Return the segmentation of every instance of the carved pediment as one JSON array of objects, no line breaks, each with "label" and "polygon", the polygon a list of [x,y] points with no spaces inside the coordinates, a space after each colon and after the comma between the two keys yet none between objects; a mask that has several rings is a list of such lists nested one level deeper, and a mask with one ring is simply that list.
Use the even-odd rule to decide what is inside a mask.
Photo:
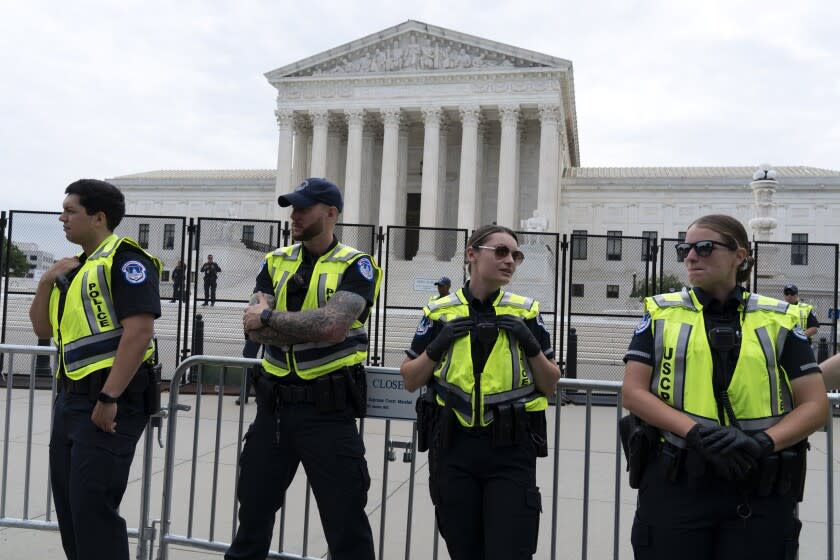
[{"label": "carved pediment", "polygon": [[337,75],[362,75],[376,73],[407,73],[449,71],[478,71],[490,69],[551,67],[565,68],[571,65],[568,61],[414,21],[408,22],[352,42],[268,73],[269,80],[288,78]]}]

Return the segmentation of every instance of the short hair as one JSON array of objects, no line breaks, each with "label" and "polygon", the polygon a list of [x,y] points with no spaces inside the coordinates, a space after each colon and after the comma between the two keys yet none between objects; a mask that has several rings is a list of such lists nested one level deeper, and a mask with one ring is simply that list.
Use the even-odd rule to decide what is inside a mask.
[{"label": "short hair", "polygon": [[732,216],[720,214],[712,214],[703,216],[695,220],[689,225],[689,229],[694,226],[705,228],[714,231],[723,237],[725,241],[740,248],[745,248],[747,251],[747,256],[743,264],[738,270],[736,274],[736,281],[740,283],[744,282],[750,278],[750,274],[754,263],[754,259],[750,254],[750,245],[748,235],[742,223]]},{"label": "short hair", "polygon": [[94,179],[80,179],[70,184],[65,190],[65,195],[78,195],[79,203],[85,208],[87,215],[93,215],[100,211],[105,214],[107,226],[110,231],[114,231],[121,222],[125,214],[125,199],[123,193],[116,187],[108,182]]}]

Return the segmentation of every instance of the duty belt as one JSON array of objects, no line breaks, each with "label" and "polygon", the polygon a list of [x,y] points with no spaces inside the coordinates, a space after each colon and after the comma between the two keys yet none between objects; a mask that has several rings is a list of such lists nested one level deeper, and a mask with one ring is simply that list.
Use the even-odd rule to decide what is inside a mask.
[{"label": "duty belt", "polygon": [[[110,373],[110,368],[95,371],[78,380],[71,379],[62,374],[58,378],[57,384],[60,391],[75,394],[87,394],[94,400],[100,391],[101,392]],[[143,364],[134,376],[124,392],[129,393],[136,393],[143,392],[149,383],[147,375],[140,375],[140,373],[146,370],[149,366]]]}]

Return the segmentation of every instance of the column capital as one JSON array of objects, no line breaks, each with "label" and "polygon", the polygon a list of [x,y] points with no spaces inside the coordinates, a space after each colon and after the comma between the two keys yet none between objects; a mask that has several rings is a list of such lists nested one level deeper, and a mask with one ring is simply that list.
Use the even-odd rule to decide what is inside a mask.
[{"label": "column capital", "polygon": [[366,111],[363,109],[349,109],[344,111],[344,116],[347,123],[348,127],[354,126],[358,126],[360,127],[364,126],[364,122],[366,114]]},{"label": "column capital", "polygon": [[387,107],[381,109],[380,112],[383,123],[385,127],[394,126],[399,126],[402,118],[402,110],[398,107]]},{"label": "column capital", "polygon": [[309,111],[312,121],[313,126],[328,126],[329,122],[329,114],[328,110],[322,109],[318,109]]},{"label": "column capital", "polygon": [[440,125],[441,120],[443,115],[443,111],[441,107],[437,106],[432,106],[430,107],[424,107],[421,109],[424,119],[424,123],[426,126],[433,125]]},{"label": "column capital", "polygon": [[539,117],[542,124],[556,124],[559,122],[560,114],[560,109],[559,105],[538,105]]},{"label": "column capital", "polygon": [[517,125],[520,114],[520,109],[519,105],[500,105],[498,108],[500,120],[502,125]]},{"label": "column capital", "polygon": [[464,105],[458,107],[461,120],[463,125],[472,125],[477,126],[482,117],[481,108],[477,105]]},{"label": "column capital", "polygon": [[294,124],[294,120],[295,116],[293,111],[289,110],[281,110],[279,109],[274,112],[277,122],[278,128],[283,129],[291,129]]}]

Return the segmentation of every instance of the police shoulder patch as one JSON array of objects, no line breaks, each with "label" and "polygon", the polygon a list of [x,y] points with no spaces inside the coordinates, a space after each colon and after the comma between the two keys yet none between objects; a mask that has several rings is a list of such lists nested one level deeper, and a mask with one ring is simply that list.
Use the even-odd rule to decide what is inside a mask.
[{"label": "police shoulder patch", "polygon": [[421,336],[426,334],[429,330],[433,322],[428,317],[424,316],[417,325],[416,330],[416,334]]},{"label": "police shoulder patch", "polygon": [[537,323],[544,331],[548,332],[548,330],[545,324],[541,314],[538,314],[536,318],[537,319]]},{"label": "police shoulder patch", "polygon": [[366,257],[361,257],[356,263],[358,269],[360,273],[363,277],[369,281],[373,280],[374,275],[374,271],[373,266],[370,260]]},{"label": "police shoulder patch", "polygon": [[635,336],[641,334],[649,328],[651,323],[651,317],[649,313],[645,313],[645,314],[638,324],[636,326],[634,332]]},{"label": "police shoulder patch", "polygon": [[121,268],[122,273],[126,281],[131,284],[141,284],[146,280],[147,276],[146,267],[140,262],[136,260],[131,260],[124,263]]},{"label": "police shoulder patch", "polygon": [[798,338],[803,341],[808,341],[808,338],[803,329],[802,326],[797,324],[791,332]]}]

